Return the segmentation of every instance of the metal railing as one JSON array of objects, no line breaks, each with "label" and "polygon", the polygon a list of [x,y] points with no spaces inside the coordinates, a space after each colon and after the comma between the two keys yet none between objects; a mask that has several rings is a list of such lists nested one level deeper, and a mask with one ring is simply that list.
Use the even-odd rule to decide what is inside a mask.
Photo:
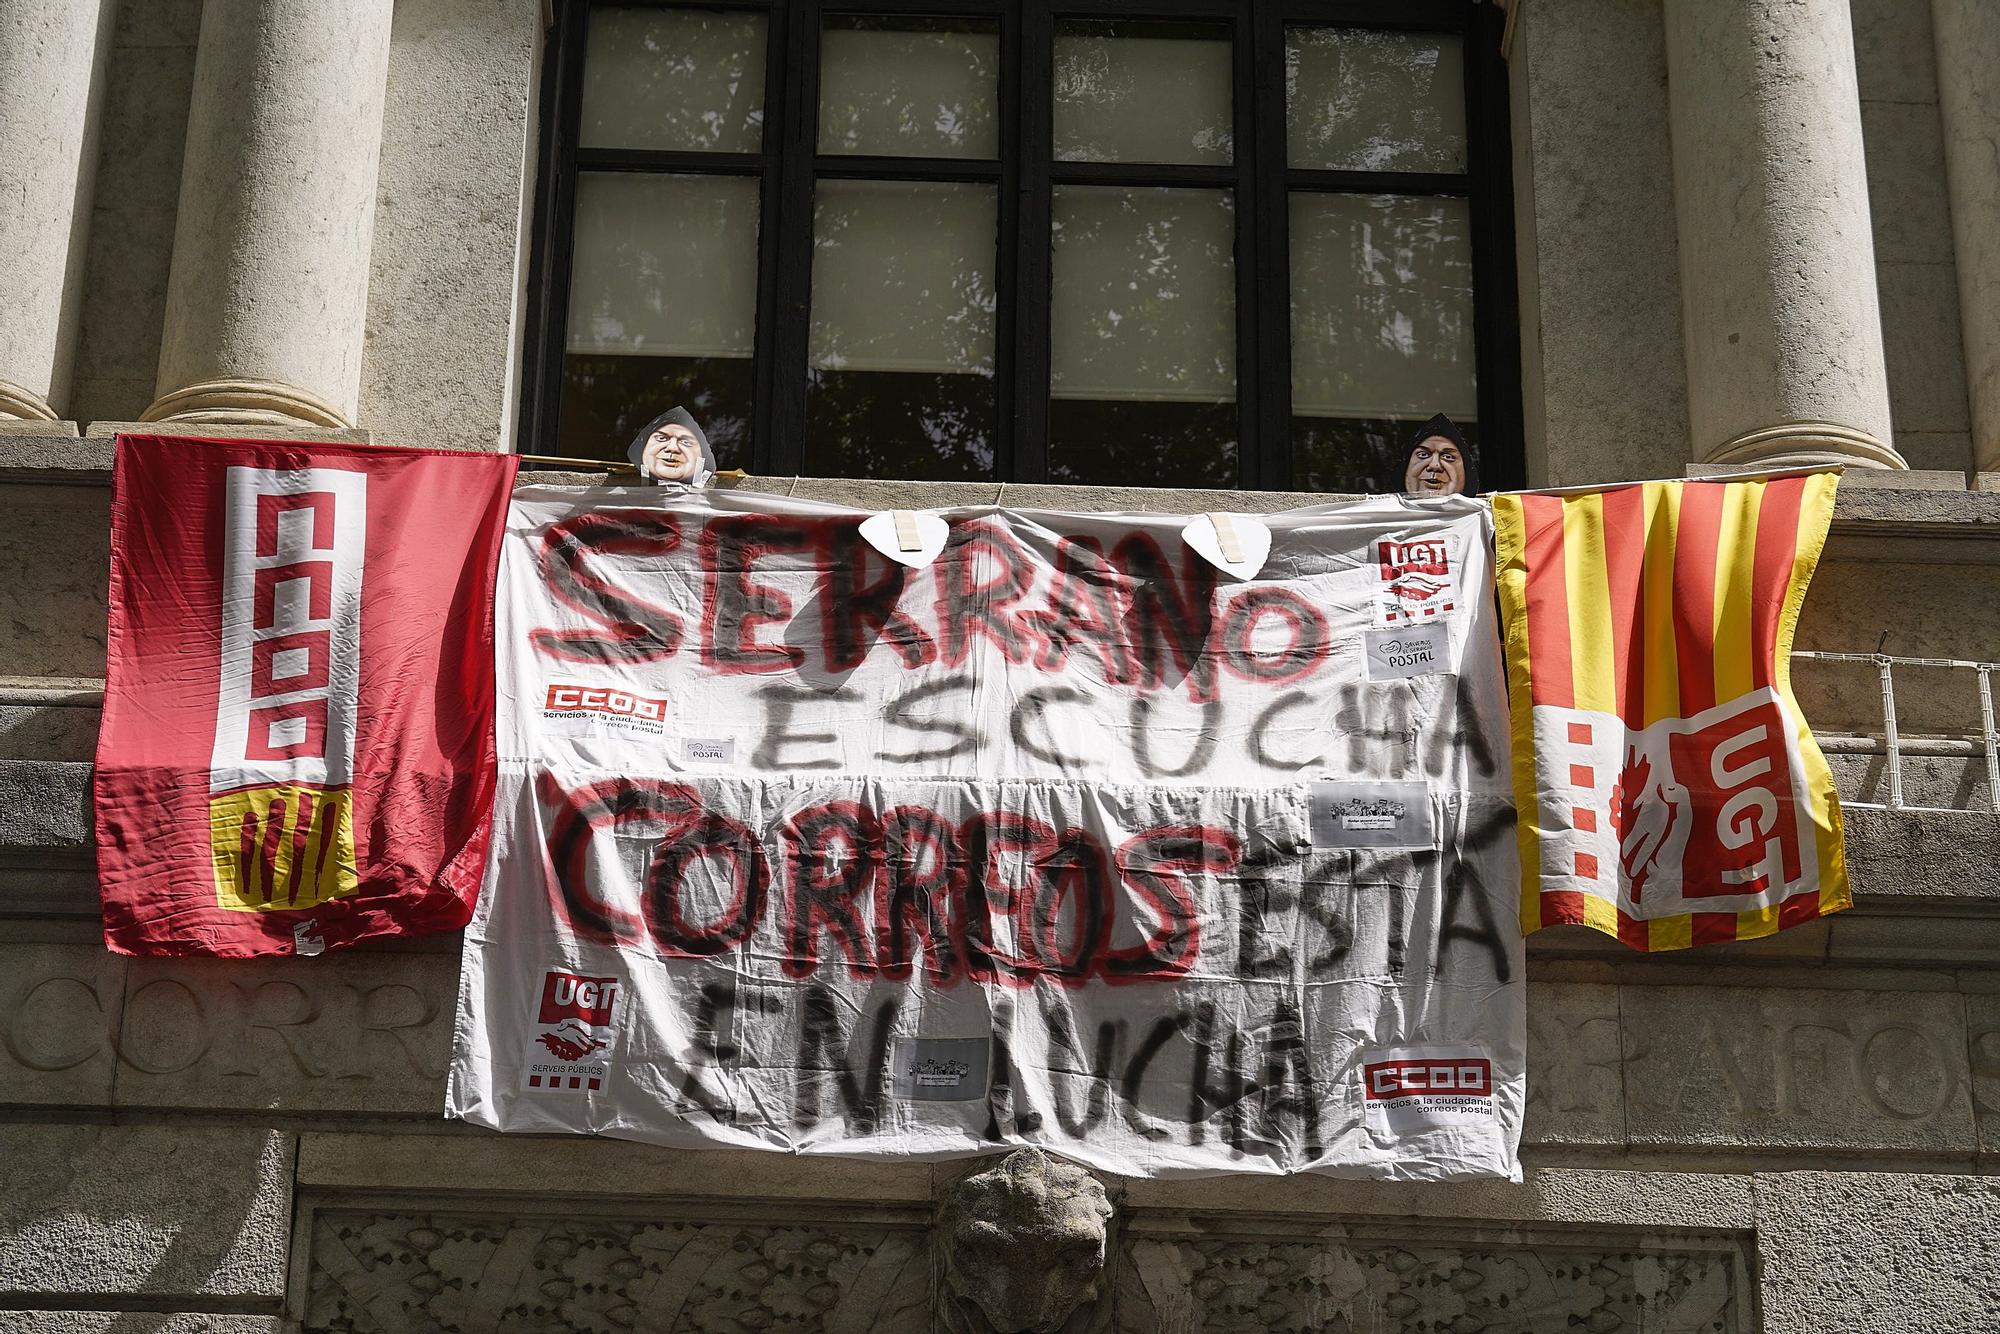
[{"label": "metal railing", "polygon": [[[1930,808],[1908,806],[1904,799],[1902,761],[1905,748],[1924,755],[1972,757],[1983,752],[1987,779],[1987,803],[1990,810],[2000,815],[2000,733],[1996,733],[1992,678],[2000,663],[1951,659],[1911,657],[1878,653],[1848,653],[1817,651],[1793,651],[1793,660],[1873,665],[1877,672],[1884,725],[1883,738],[1886,747],[1888,795],[1886,803],[1843,802],[1855,806],[1875,806],[1893,811]],[[1981,717],[1981,739],[1977,742],[1959,737],[1928,737],[1907,742],[1900,734],[1895,693],[1894,669],[1898,666],[1974,672]]]}]

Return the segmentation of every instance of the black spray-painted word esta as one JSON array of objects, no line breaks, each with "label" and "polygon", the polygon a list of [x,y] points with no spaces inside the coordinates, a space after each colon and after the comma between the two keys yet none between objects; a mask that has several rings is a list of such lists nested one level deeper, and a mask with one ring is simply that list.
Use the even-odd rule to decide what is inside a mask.
[{"label": "black spray-painted word esta", "polygon": [[[1025,548],[1005,525],[986,519],[957,524],[941,556],[922,572],[888,561],[868,545],[851,519],[751,514],[710,518],[691,536],[670,512],[610,509],[572,516],[547,528],[536,550],[553,596],[586,624],[532,630],[530,641],[547,658],[587,664],[644,665],[692,650],[707,669],[727,674],[807,673],[837,675],[854,670],[879,646],[905,668],[964,665],[978,641],[987,641],[1011,664],[1053,674],[1087,656],[1106,681],[1142,692],[1181,687],[1198,704],[1216,700],[1224,676],[1271,686],[1293,685],[1317,671],[1330,652],[1329,625],[1321,611],[1288,587],[1261,584],[1218,600],[1214,569],[1190,550],[1173,560],[1151,534],[1135,529],[1109,545],[1084,537],[1058,537],[1052,567]],[[674,555],[696,542],[704,583],[699,611],[692,616],[647,597],[636,578],[608,578],[600,557]],[[817,604],[817,635],[803,642],[795,634],[801,587]]]}]

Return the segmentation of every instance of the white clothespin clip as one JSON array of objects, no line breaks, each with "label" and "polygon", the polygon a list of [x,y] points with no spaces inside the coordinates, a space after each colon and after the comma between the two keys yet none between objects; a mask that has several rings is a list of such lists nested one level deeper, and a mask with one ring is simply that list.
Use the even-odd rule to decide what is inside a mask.
[{"label": "white clothespin clip", "polygon": [[1238,579],[1250,579],[1259,572],[1268,558],[1272,539],[1269,527],[1253,516],[1215,512],[1198,516],[1182,529],[1182,536],[1191,548],[1216,567]]},{"label": "white clothespin clip", "polygon": [[936,513],[898,509],[872,515],[859,525],[859,532],[870,545],[890,559],[913,568],[923,568],[936,559],[945,545],[950,526]]}]

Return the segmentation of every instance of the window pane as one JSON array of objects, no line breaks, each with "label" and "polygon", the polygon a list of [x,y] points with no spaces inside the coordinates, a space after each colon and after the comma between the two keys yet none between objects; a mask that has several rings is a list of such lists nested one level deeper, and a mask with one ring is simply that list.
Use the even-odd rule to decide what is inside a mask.
[{"label": "window pane", "polygon": [[701,419],[724,467],[740,461],[747,438],[756,301],[759,182],[753,177],[584,173],[578,175],[561,430],[562,452],[601,458],[621,458],[631,432],[669,405],[684,403]]},{"label": "window pane", "polygon": [[[1419,419],[1296,417],[1291,421],[1295,488],[1302,491],[1346,494],[1393,493],[1406,490],[1406,467],[1415,434],[1429,417]],[[1483,473],[1477,451],[1480,441],[1477,422],[1454,418],[1474,453],[1467,463],[1467,494],[1492,487],[1491,478]]]},{"label": "window pane", "polygon": [[809,345],[807,468],[814,474],[939,479],[993,476],[995,264],[997,245],[997,191],[977,184],[822,180],[816,186],[812,305]]},{"label": "window pane", "polygon": [[1457,35],[1325,27],[1290,27],[1285,31],[1288,164],[1298,168],[1456,173],[1467,169],[1462,40]]},{"label": "window pane", "polygon": [[589,16],[580,133],[581,146],[757,153],[761,146],[765,83],[766,20],[761,15],[712,11],[594,8]]},{"label": "window pane", "polygon": [[1405,442],[1398,432],[1442,411],[1464,424],[1475,416],[1477,406],[1469,208],[1463,199],[1294,193],[1290,199],[1293,444],[1299,477],[1379,477],[1377,486],[1331,485],[1334,490],[1387,489],[1381,451]]},{"label": "window pane", "polygon": [[1052,480],[1122,484],[1230,486],[1236,481],[1234,201],[1224,190],[1058,187],[1054,190],[1050,466]]},{"label": "window pane", "polygon": [[1227,28],[1214,25],[1071,21],[1058,23],[1054,46],[1054,145],[1058,160],[1228,164],[1232,159],[1231,45]]},{"label": "window pane", "polygon": [[997,24],[988,21],[859,16],[828,19],[822,38],[818,152],[826,154],[862,154],[994,159],[1000,154],[997,103],[999,40]]}]

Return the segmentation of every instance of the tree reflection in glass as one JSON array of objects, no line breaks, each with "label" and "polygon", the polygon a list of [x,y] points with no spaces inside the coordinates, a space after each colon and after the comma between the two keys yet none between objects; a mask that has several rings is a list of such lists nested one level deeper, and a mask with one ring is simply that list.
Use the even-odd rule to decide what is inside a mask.
[{"label": "tree reflection in glass", "polygon": [[766,18],[738,12],[617,8],[593,7],[589,19],[579,141],[585,148],[631,148],[715,152],[758,152],[761,143],[765,94]]},{"label": "tree reflection in glass", "polygon": [[806,470],[816,475],[970,479],[994,476],[994,348],[997,193],[992,186],[965,183],[821,180],[816,187],[812,306],[809,346]]},{"label": "tree reflection in glass", "polygon": [[1304,489],[1346,491],[1375,490],[1391,459],[1406,449],[1410,428],[1440,410],[1455,418],[1474,439],[1477,393],[1469,207],[1464,199],[1300,192],[1291,196],[1292,441],[1296,482]]},{"label": "tree reflection in glass", "polygon": [[1294,168],[1455,173],[1467,170],[1462,38],[1451,34],[1303,26],[1286,28],[1287,161]]},{"label": "tree reflection in glass", "polygon": [[987,20],[856,15],[827,17],[822,36],[818,152],[831,155],[870,155],[997,159],[1000,144],[997,105],[999,54],[998,24]]},{"label": "tree reflection in glass", "polygon": [[742,466],[747,460],[755,323],[760,188],[757,177],[582,172],[577,182],[569,313],[558,430],[558,453],[619,460],[637,427],[676,402],[687,407],[702,421],[722,468]]},{"label": "tree reflection in glass", "polygon": [[1061,186],[1054,191],[1049,476],[1055,481],[1134,485],[1233,486],[1237,478],[1236,356],[1233,199],[1224,190]]},{"label": "tree reflection in glass", "polygon": [[1053,133],[1056,159],[1063,161],[1229,164],[1233,158],[1232,50],[1228,27],[1214,24],[1069,20],[1057,24],[1053,56]]}]

